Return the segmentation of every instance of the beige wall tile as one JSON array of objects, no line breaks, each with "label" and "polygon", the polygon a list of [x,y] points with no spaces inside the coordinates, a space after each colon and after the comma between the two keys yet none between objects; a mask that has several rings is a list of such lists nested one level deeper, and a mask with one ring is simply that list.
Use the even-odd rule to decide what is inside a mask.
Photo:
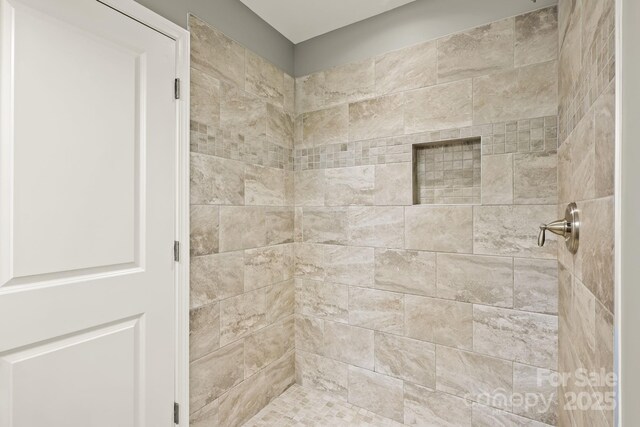
[{"label": "beige wall tile", "polygon": [[266,326],[266,293],[264,289],[260,289],[255,291],[249,292],[220,301],[220,340],[222,346],[233,341],[243,337],[265,326]]},{"label": "beige wall tile", "polygon": [[190,252],[191,256],[207,255],[219,252],[219,207],[212,205],[190,205]]},{"label": "beige wall tile", "polygon": [[310,387],[329,392],[333,395],[341,398],[347,401],[348,389],[348,364],[303,351],[296,350],[296,382],[301,385],[306,387]]},{"label": "beige wall tile", "polygon": [[280,206],[285,205],[286,200],[285,171],[281,169],[267,167],[255,165],[245,165],[245,205],[257,205]]},{"label": "beige wall tile", "polygon": [[234,426],[240,426],[261,410],[267,403],[265,371],[261,372],[246,380],[220,397],[219,419],[223,420],[227,425]]},{"label": "beige wall tile", "polygon": [[436,41],[430,41],[380,55],[375,60],[375,74],[376,92],[379,94],[385,94],[430,86],[435,84],[437,80],[437,45]]},{"label": "beige wall tile", "polygon": [[349,324],[365,327],[376,330],[399,334],[403,334],[404,324],[404,295],[399,293],[395,293],[384,291],[355,287],[349,287]]},{"label": "beige wall tile", "polygon": [[527,206],[474,206],[474,229],[474,253],[479,254],[516,256],[554,259],[557,255],[557,241],[552,233],[547,233],[547,240],[544,247],[537,247],[537,237],[539,229],[539,224],[555,220],[556,215],[556,209],[554,205],[531,205]]},{"label": "beige wall tile", "polygon": [[295,113],[295,78],[291,76],[284,72],[284,96],[283,107],[286,112],[291,114]]},{"label": "beige wall tile", "polygon": [[475,305],[473,309],[474,315],[474,351],[497,357],[544,368],[557,369],[557,340],[558,320],[556,316]]},{"label": "beige wall tile", "polygon": [[279,359],[294,348],[294,320],[292,316],[285,320],[262,329],[245,338],[244,370],[246,379],[251,376],[263,368]]},{"label": "beige wall tile", "polygon": [[436,386],[437,390],[463,397],[476,401],[484,401],[488,399],[492,406],[510,410],[511,406],[510,398],[513,386],[513,378],[512,363],[507,361],[481,355],[476,353],[468,352],[441,346],[437,346],[436,365]]},{"label": "beige wall tile", "polygon": [[324,339],[324,320],[300,315],[296,315],[295,320],[295,345],[296,349],[317,354],[323,353]]},{"label": "beige wall tile", "polygon": [[375,165],[375,172],[374,205],[411,205],[413,202],[413,168],[410,162],[404,163],[394,163]]},{"label": "beige wall tile", "polygon": [[526,66],[481,77],[475,78],[473,84],[473,125],[515,120],[526,118],[553,116],[557,114],[557,78],[558,64],[556,60],[544,63]]},{"label": "beige wall tile", "polygon": [[558,169],[557,173],[558,181],[558,203],[568,203],[574,200],[572,187],[573,183],[572,174],[573,174],[571,160],[571,150],[572,146],[570,137],[559,147],[558,152]]},{"label": "beige wall tile", "polygon": [[615,6],[615,2],[612,0],[597,1],[593,0],[583,0],[582,17],[582,43],[583,53],[582,51],[583,62],[587,58],[597,36],[599,29],[603,26],[609,15],[614,13]]},{"label": "beige wall tile", "polygon": [[553,204],[557,203],[557,155],[555,151],[548,151],[537,153],[518,153],[513,155],[514,181],[514,204]]},{"label": "beige wall tile", "polygon": [[[559,92],[560,100],[568,99],[571,90],[574,84],[578,79],[580,74],[582,62],[582,39],[581,35],[582,19],[582,1],[569,1],[559,3],[559,23],[560,37],[559,68]],[[570,14],[568,9],[573,9]]]},{"label": "beige wall tile", "polygon": [[325,195],[325,206],[331,206],[362,205],[373,205],[373,199],[375,170],[374,166],[361,166],[357,167],[325,169],[326,186]]},{"label": "beige wall tile", "polygon": [[435,296],[436,292],[436,256],[434,253],[410,250],[397,250],[381,248],[375,250],[375,288],[392,291],[430,296]]},{"label": "beige wall tile", "polygon": [[189,418],[189,425],[192,427],[206,427],[212,425],[217,425],[219,421],[218,413],[219,411],[219,402],[216,398],[216,400],[207,405],[191,414]]},{"label": "beige wall tile", "polygon": [[524,259],[514,258],[514,308],[529,311],[551,314],[557,314],[558,304],[558,269],[556,260]]},{"label": "beige wall tile", "polygon": [[189,27],[191,35],[191,63],[193,67],[206,72],[215,78],[222,79],[232,82],[239,86],[244,86],[244,65],[245,67],[244,49],[240,44],[228,38],[223,34],[205,23],[194,16],[189,16]]},{"label": "beige wall tile", "polygon": [[372,246],[377,247],[400,248],[403,246],[404,223],[402,213],[403,207],[349,207],[348,215],[349,244],[361,246]]},{"label": "beige wall tile", "polygon": [[191,153],[190,173],[191,189],[190,196],[191,204],[225,204],[244,205],[244,165],[240,162],[201,154]]},{"label": "beige wall tile", "polygon": [[328,245],[324,247],[324,260],[325,280],[329,282],[354,286],[358,286],[373,287],[374,279],[374,249],[363,247],[341,246]]},{"label": "beige wall tile", "polygon": [[349,125],[349,108],[347,103],[333,107],[304,113],[302,117],[303,125],[303,144],[306,146],[321,146],[348,141]]},{"label": "beige wall tile", "polygon": [[268,140],[286,148],[293,148],[294,144],[294,121],[292,115],[284,110],[280,107],[269,103],[267,103],[266,114],[267,112],[266,131],[266,135]]},{"label": "beige wall tile", "polygon": [[244,275],[243,260],[243,252],[229,252],[231,253],[216,254],[198,257],[192,257],[190,261],[190,302],[191,308],[196,308],[218,300],[234,296],[243,292]]},{"label": "beige wall tile", "polygon": [[333,105],[341,103],[357,101],[375,94],[375,72],[373,59],[365,59],[365,60],[353,62],[343,65],[324,70],[325,100],[326,105]]},{"label": "beige wall tile", "polygon": [[264,207],[252,206],[220,206],[220,251],[222,252],[266,246],[266,219]]},{"label": "beige wall tile", "polygon": [[353,404],[399,422],[403,421],[404,406],[403,399],[403,382],[399,380],[360,368],[349,366],[349,388],[348,397],[349,403]]},{"label": "beige wall tile", "polygon": [[405,134],[467,126],[472,125],[472,83],[470,79],[462,81],[428,87],[405,93],[405,115],[404,120]]},{"label": "beige wall tile", "polygon": [[347,209],[342,207],[334,208],[303,208],[303,241],[311,243],[344,244],[347,240],[348,226]]},{"label": "beige wall tile", "polygon": [[189,348],[189,359],[192,361],[201,357],[219,348],[220,314],[220,308],[219,303],[213,303],[190,310]]},{"label": "beige wall tile", "polygon": [[296,313],[308,316],[312,316],[347,323],[348,321],[348,287],[344,285],[338,285],[303,279],[296,279]]},{"label": "beige wall tile", "polygon": [[295,171],[295,206],[324,206],[325,192],[326,183],[325,180],[325,169],[318,169],[314,170]]},{"label": "beige wall tile", "polygon": [[538,400],[536,405],[532,405],[532,401],[526,402],[522,402],[514,401],[513,412],[519,415],[552,425],[557,425],[557,390],[554,372],[550,370],[514,363],[513,370],[513,391],[521,396],[537,396]]},{"label": "beige wall tile", "polygon": [[199,409],[212,402],[228,389],[242,382],[244,373],[243,359],[244,355],[244,345],[243,341],[238,341],[191,363],[189,371],[190,389],[190,400],[189,404],[191,413]]},{"label": "beige wall tile", "polygon": [[558,24],[557,7],[554,6],[521,15],[515,17],[515,65],[519,66],[549,61],[558,58]]},{"label": "beige wall tile", "polygon": [[244,291],[247,292],[287,280],[293,278],[293,256],[292,252],[293,248],[289,245],[278,245],[266,247],[246,250],[244,254]]},{"label": "beige wall tile", "polygon": [[475,427],[494,427],[499,426],[522,427],[548,427],[548,425],[504,411],[476,403],[473,403],[472,411],[473,425]]},{"label": "beige wall tile", "polygon": [[421,385],[434,389],[436,378],[435,379],[436,360],[435,345],[425,342],[399,336],[376,332],[375,337],[375,371],[387,375]]},{"label": "beige wall tile", "polygon": [[405,295],[405,335],[413,338],[459,348],[471,350],[473,343],[473,319],[472,304],[410,295]]},{"label": "beige wall tile", "polygon": [[277,67],[261,57],[248,50],[245,50],[245,90],[265,99],[281,108],[283,107],[284,101],[284,73]]},{"label": "beige wall tile", "polygon": [[190,68],[190,120],[215,128],[220,127],[220,81],[195,68]]},{"label": "beige wall tile", "polygon": [[303,242],[303,208],[297,206],[294,211],[294,242]]},{"label": "beige wall tile", "polygon": [[323,354],[328,357],[350,364],[373,370],[374,364],[374,331],[341,323],[326,321],[324,323],[324,339]]},{"label": "beige wall tile", "polygon": [[[472,253],[472,208],[468,206],[424,206],[406,207],[405,212],[405,247],[409,249],[418,249],[434,251]],[[450,226],[455,223],[455,227]]]},{"label": "beige wall tile", "polygon": [[274,245],[288,243],[292,243],[294,240],[293,232],[294,232],[294,207],[265,207],[264,209],[266,233],[266,245]]},{"label": "beige wall tile", "polygon": [[324,72],[318,72],[309,75],[296,78],[295,89],[295,103],[296,113],[302,113],[319,109],[323,107],[325,103],[325,77]]},{"label": "beige wall tile", "polygon": [[266,136],[267,122],[267,103],[261,98],[230,85],[222,84],[222,94],[220,118],[220,123],[225,142],[232,143],[245,144],[252,143],[262,145]]},{"label": "beige wall tile", "polygon": [[580,201],[595,198],[595,148],[593,116],[589,113],[576,127],[569,138],[571,146],[570,158],[571,166],[571,195],[572,199]]},{"label": "beige wall tile", "polygon": [[265,392],[267,401],[269,402],[278,397],[292,385],[295,383],[295,352],[292,350],[276,361],[265,368],[264,376],[265,380]]},{"label": "beige wall tile", "polygon": [[267,322],[270,324],[283,318],[294,314],[295,308],[295,285],[293,280],[288,280],[274,285],[266,289]]},{"label": "beige wall tile", "polygon": [[433,426],[471,427],[471,407],[469,403],[463,399],[458,397],[409,383],[405,383],[404,392],[404,424],[412,426]]},{"label": "beige wall tile", "polygon": [[437,254],[437,295],[441,298],[505,307],[513,307],[513,262],[511,258],[468,255]]},{"label": "beige wall tile", "polygon": [[595,157],[595,196],[602,197],[613,195],[614,191],[615,149],[615,85],[611,84],[594,105]]},{"label": "beige wall tile", "polygon": [[403,134],[404,117],[404,96],[400,94],[386,96],[375,98],[354,103],[349,104],[349,140],[354,141],[393,136]]},{"label": "beige wall tile", "polygon": [[299,243],[295,245],[294,252],[294,260],[295,264],[294,268],[295,276],[315,280],[324,280],[325,275],[324,258],[324,245]]},{"label": "beige wall tile", "polygon": [[498,155],[489,155],[482,158],[481,176],[482,204],[512,204],[514,196],[513,192],[514,186],[513,181],[514,167],[512,154],[502,154]]},{"label": "beige wall tile", "polygon": [[504,69],[513,67],[514,55],[514,25],[513,18],[509,18],[438,39],[438,82],[444,82],[482,75]]}]

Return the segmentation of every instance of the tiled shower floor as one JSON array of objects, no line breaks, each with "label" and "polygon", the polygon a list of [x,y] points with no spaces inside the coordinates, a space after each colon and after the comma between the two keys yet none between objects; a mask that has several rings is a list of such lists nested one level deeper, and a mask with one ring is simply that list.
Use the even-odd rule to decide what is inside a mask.
[{"label": "tiled shower floor", "polygon": [[403,425],[396,422],[350,404],[327,393],[307,388],[294,384],[281,395],[264,408],[244,425],[244,427],[283,427],[288,426],[345,427],[349,426],[368,427],[394,426],[399,427]]}]

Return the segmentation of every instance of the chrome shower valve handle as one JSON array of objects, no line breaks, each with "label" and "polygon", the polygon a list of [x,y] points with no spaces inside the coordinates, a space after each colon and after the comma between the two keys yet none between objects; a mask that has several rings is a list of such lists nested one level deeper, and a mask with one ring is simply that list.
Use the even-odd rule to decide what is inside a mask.
[{"label": "chrome shower valve handle", "polygon": [[538,237],[538,246],[544,246],[546,239],[546,231],[549,231],[553,233],[564,237],[567,248],[571,253],[576,254],[579,244],[579,230],[580,226],[579,213],[576,203],[572,202],[567,207],[565,211],[565,218],[554,221],[548,224],[541,224]]}]

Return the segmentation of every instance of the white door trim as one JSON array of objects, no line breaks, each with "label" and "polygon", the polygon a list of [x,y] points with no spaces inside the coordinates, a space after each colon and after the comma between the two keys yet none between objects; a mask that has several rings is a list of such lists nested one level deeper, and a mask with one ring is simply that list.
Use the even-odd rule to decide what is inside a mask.
[{"label": "white door trim", "polygon": [[190,92],[190,32],[132,0],[96,0],[174,39],[176,44],[176,78],[180,79],[180,99],[176,100],[177,133],[176,138],[176,185],[175,192],[176,208],[175,240],[180,242],[179,261],[175,263],[174,273],[176,312],[175,327],[176,335],[175,400],[180,406],[179,418],[181,426],[189,426],[189,256],[190,252],[189,243],[189,181],[190,177],[189,166],[189,128],[190,106],[189,96]]}]

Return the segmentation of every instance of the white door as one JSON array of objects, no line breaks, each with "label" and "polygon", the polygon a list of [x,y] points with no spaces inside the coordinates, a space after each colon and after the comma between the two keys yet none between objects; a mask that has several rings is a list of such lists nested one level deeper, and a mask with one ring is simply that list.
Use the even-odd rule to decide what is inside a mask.
[{"label": "white door", "polygon": [[176,41],[95,0],[0,0],[0,427],[82,427],[171,426],[174,395],[174,264],[172,254],[175,214],[176,103],[172,96],[176,67]]}]

